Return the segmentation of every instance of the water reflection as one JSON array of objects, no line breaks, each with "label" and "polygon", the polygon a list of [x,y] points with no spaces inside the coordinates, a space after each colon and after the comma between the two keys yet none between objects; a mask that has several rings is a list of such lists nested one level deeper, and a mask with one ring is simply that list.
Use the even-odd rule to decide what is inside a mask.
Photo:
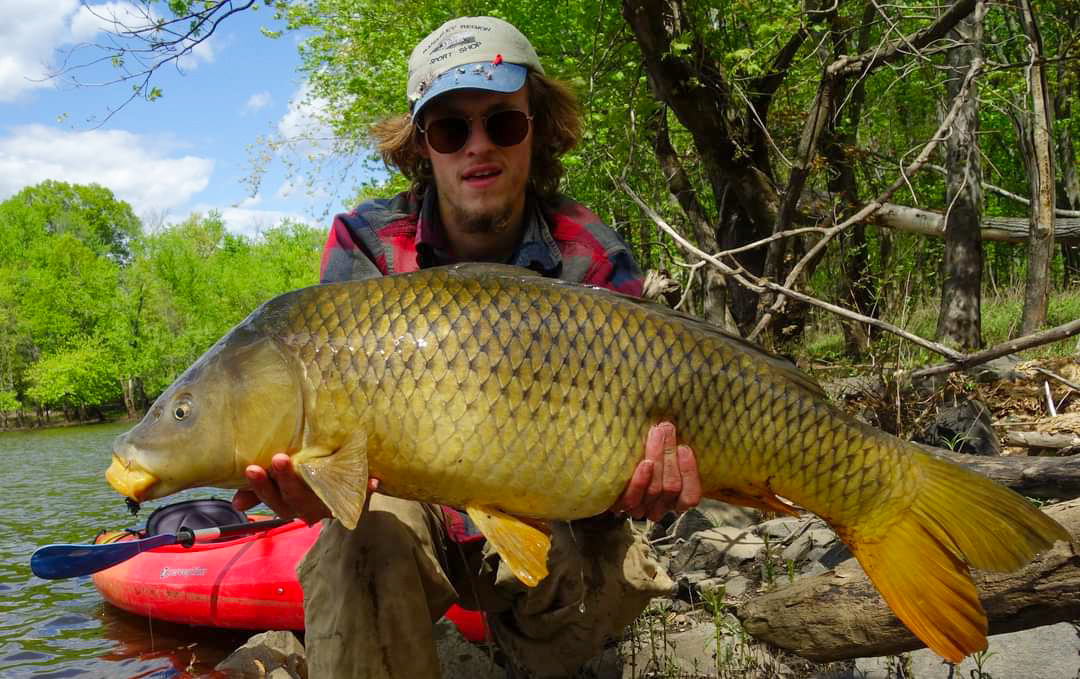
[{"label": "water reflection", "polygon": [[218,677],[212,667],[244,641],[250,633],[195,628],[134,616],[104,604],[88,576],[50,582],[34,577],[29,569],[30,554],[44,544],[88,542],[101,529],[118,529],[137,526],[160,504],[193,497],[229,497],[229,491],[195,490],[147,505],[136,519],[127,512],[121,497],[109,488],[102,477],[109,462],[112,439],[131,425],[118,424],[54,429],[27,433],[0,433],[0,517],[0,620],[0,675],[6,679],[87,678],[125,678]]}]

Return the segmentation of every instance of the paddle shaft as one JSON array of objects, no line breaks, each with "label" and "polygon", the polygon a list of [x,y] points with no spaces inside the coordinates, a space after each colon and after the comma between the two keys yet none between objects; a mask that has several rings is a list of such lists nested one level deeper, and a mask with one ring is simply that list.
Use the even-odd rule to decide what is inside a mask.
[{"label": "paddle shaft", "polygon": [[178,544],[188,548],[197,542],[203,542],[222,537],[230,537],[265,531],[290,523],[293,519],[271,519],[200,529],[181,528],[176,534],[168,533],[137,540],[130,540],[99,544],[57,544],[44,546],[35,551],[31,558],[31,569],[34,574],[45,579],[59,579],[91,574],[118,564],[146,551],[159,547]]}]

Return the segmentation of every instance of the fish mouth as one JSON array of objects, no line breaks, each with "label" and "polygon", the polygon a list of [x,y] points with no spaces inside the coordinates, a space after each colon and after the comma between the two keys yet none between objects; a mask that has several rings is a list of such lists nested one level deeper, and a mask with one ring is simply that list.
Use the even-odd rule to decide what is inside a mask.
[{"label": "fish mouth", "polygon": [[114,454],[110,465],[105,474],[106,481],[115,490],[121,494],[137,502],[142,502],[148,498],[150,488],[158,483],[159,479],[148,472],[132,465],[130,461],[126,461]]}]

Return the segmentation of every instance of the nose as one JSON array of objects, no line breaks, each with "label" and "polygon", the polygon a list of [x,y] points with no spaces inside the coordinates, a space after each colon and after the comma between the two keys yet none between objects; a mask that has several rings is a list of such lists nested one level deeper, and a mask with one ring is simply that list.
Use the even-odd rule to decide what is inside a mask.
[{"label": "nose", "polygon": [[494,142],[489,137],[485,126],[487,121],[483,118],[478,116],[470,119],[470,132],[463,150],[470,155],[477,155],[486,151],[495,146]]}]

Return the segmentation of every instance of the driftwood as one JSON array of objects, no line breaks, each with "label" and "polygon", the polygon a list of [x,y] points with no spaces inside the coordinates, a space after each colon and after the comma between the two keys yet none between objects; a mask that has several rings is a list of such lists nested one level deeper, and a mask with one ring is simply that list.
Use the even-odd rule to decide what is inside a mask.
[{"label": "driftwood", "polygon": [[922,445],[923,449],[978,472],[1028,497],[1044,500],[1062,500],[1080,497],[1080,456],[1061,457],[1009,456],[983,456],[962,454]]},{"label": "driftwood", "polygon": [[[852,558],[825,574],[803,578],[777,591],[756,597],[738,607],[736,612],[748,634],[816,662],[889,655],[924,647],[888,608],[856,562]],[[988,617],[991,634],[1010,632],[1080,618],[1080,556],[1076,553],[1080,533],[1080,499],[1045,508],[1046,513],[1060,522],[1074,538],[1071,543],[1060,542],[1019,571],[1009,574],[976,574],[976,582]]]},{"label": "driftwood", "polygon": [[[889,203],[882,206],[869,220],[879,225],[896,230],[940,238],[944,237],[944,217],[941,213]],[[1029,218],[988,217],[984,216],[982,222],[981,239],[985,241],[1026,242],[1030,229]],[[1080,218],[1055,217],[1054,222],[1055,239],[1059,241],[1072,242],[1080,240]]]},{"label": "driftwood", "polygon": [[1019,446],[1032,448],[1051,449],[1059,450],[1075,448],[1080,448],[1080,435],[1072,434],[1060,434],[1032,431],[1006,431],[1003,436],[1005,444],[1009,446]]}]

